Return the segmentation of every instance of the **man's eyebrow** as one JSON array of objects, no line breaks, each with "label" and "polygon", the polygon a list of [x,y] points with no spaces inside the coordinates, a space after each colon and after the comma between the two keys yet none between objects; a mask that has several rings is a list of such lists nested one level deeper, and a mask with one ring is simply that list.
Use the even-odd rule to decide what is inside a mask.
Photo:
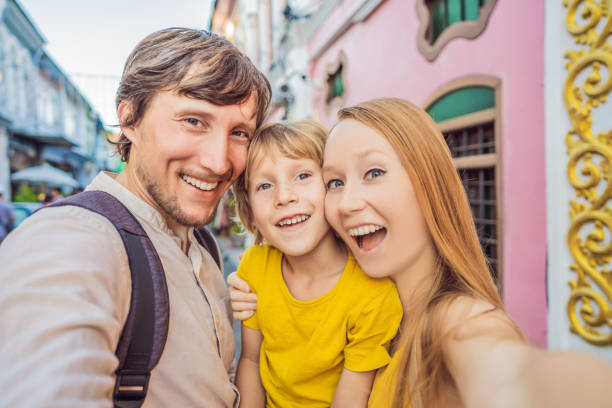
[{"label": "man's eyebrow", "polygon": [[210,119],[214,118],[214,114],[202,110],[190,108],[185,108],[177,111],[175,115],[178,116],[190,116],[188,115],[200,117],[206,119]]}]

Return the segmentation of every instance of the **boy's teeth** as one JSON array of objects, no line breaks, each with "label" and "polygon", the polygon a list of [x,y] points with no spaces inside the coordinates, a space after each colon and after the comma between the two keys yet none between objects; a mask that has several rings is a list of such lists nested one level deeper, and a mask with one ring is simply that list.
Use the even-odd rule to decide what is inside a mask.
[{"label": "boy's teeth", "polygon": [[348,231],[350,236],[357,236],[357,237],[369,234],[379,230],[383,228],[382,226],[374,225],[375,224],[371,224],[369,225],[363,226],[356,228],[351,229]]},{"label": "boy's teeth", "polygon": [[309,216],[303,215],[301,216],[297,216],[293,218],[281,221],[278,225],[282,227],[282,226],[295,224],[306,220],[310,217]]},{"label": "boy's teeth", "polygon": [[204,191],[208,191],[212,190],[217,187],[218,183],[207,183],[186,175],[183,175],[182,178],[184,181]]}]

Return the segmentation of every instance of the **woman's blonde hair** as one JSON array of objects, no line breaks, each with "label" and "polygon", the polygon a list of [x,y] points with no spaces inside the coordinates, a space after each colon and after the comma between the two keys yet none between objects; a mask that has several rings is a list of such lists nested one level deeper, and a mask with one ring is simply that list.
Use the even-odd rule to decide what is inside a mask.
[{"label": "woman's blonde hair", "polygon": [[448,147],[436,124],[424,110],[406,101],[394,98],[373,100],[340,110],[338,114],[339,120],[353,119],[375,130],[390,143],[406,170],[414,186],[416,196],[433,241],[437,257],[432,288],[424,300],[416,303],[408,316],[397,344],[400,361],[398,372],[393,375],[396,379],[393,389],[393,407],[412,406],[411,408],[439,406],[442,380],[449,373],[444,365],[439,339],[446,334],[441,332],[441,314],[458,296],[465,295],[484,300],[500,310],[504,309],[479,242],[468,200],[461,180],[453,164]]},{"label": "woman's blonde hair", "polygon": [[249,177],[252,171],[252,167],[258,162],[261,157],[275,151],[286,157],[297,159],[308,158],[322,165],[324,148],[328,132],[326,128],[314,121],[304,120],[288,124],[275,123],[264,125],[256,133],[249,146],[246,169],[234,184],[233,190],[235,196],[237,212],[244,227],[254,235],[256,245],[264,242],[263,236],[255,227],[252,222],[251,211],[248,194]]}]

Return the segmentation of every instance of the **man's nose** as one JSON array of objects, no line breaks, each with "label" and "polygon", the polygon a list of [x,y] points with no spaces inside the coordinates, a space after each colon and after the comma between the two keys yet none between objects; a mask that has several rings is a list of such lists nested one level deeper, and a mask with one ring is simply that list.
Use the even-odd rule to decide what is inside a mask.
[{"label": "man's nose", "polygon": [[217,133],[209,135],[209,140],[204,144],[201,159],[201,164],[211,172],[217,175],[225,175],[231,168],[231,163],[229,157],[229,136],[218,131]]}]

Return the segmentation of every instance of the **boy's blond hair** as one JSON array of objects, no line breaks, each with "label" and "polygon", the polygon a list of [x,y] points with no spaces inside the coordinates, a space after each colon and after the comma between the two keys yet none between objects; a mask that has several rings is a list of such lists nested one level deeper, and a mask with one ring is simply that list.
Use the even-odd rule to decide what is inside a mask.
[{"label": "boy's blond hair", "polygon": [[323,166],[323,153],[328,131],[325,127],[314,121],[304,120],[288,124],[274,123],[262,126],[256,133],[249,146],[246,169],[235,182],[233,187],[236,203],[237,212],[244,227],[254,235],[256,245],[263,243],[264,239],[260,232],[256,229],[252,223],[251,209],[248,197],[249,176],[253,165],[263,156],[270,153],[274,149],[282,155],[294,159],[311,159]]}]

